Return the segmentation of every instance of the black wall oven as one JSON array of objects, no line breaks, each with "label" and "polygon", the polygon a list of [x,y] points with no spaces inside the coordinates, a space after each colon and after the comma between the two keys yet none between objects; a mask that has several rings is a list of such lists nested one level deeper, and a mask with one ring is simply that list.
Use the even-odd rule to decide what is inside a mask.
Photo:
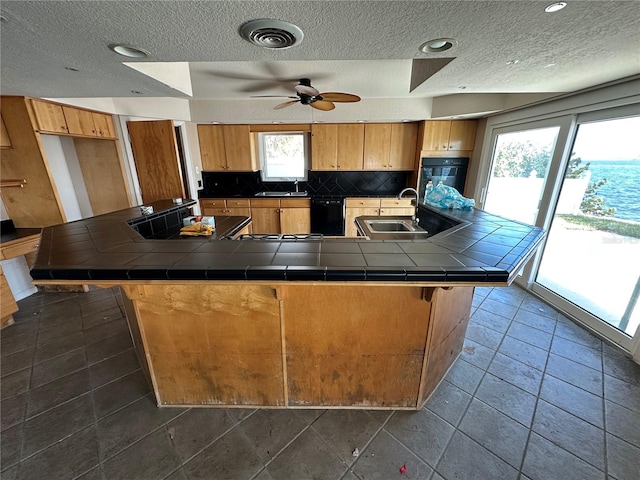
[{"label": "black wall oven", "polygon": [[420,180],[419,189],[420,201],[423,202],[427,183],[431,181],[434,187],[441,181],[443,184],[451,186],[463,195],[466,179],[469,159],[464,157],[446,158],[433,158],[422,158],[421,163]]}]

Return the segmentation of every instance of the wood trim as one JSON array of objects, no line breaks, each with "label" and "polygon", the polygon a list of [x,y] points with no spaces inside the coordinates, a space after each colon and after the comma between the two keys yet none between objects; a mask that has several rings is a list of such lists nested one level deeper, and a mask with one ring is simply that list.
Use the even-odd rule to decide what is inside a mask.
[{"label": "wood trim", "polygon": [[311,132],[311,124],[249,124],[249,131],[258,133],[265,132]]}]

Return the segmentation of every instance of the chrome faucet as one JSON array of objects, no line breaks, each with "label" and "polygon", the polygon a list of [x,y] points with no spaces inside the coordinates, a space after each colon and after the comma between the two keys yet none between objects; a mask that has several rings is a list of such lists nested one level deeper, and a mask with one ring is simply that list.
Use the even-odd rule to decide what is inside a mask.
[{"label": "chrome faucet", "polygon": [[294,182],[295,188],[295,192],[296,192],[300,191],[298,189],[298,184],[299,180],[297,179],[296,178]]},{"label": "chrome faucet", "polygon": [[417,191],[413,188],[404,188],[397,196],[397,199],[400,200],[405,192],[410,191],[414,193],[415,197],[415,204],[414,213],[411,218],[412,218],[412,222],[414,226],[417,226],[419,222],[418,213],[418,199],[419,195]]}]

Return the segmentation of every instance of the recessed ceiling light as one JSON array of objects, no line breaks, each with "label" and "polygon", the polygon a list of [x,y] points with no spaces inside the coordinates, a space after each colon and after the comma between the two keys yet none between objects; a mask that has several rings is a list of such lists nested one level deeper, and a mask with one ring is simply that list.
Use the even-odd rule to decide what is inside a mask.
[{"label": "recessed ceiling light", "polygon": [[448,50],[455,46],[458,42],[456,40],[448,38],[439,38],[441,39],[436,39],[426,42],[419,47],[419,50],[425,53],[436,53]]},{"label": "recessed ceiling light", "polygon": [[216,121],[212,121],[209,123],[214,124],[219,124],[222,122]]},{"label": "recessed ceiling light", "polygon": [[519,60],[515,59],[511,60],[510,60],[506,62],[506,65],[514,65],[519,63]]},{"label": "recessed ceiling light", "polygon": [[148,55],[148,53],[136,47],[126,45],[116,44],[109,45],[109,49],[120,55],[132,58],[146,58]]},{"label": "recessed ceiling light", "polygon": [[565,2],[556,2],[549,5],[545,8],[545,12],[550,13],[556,12],[566,7],[567,3]]}]

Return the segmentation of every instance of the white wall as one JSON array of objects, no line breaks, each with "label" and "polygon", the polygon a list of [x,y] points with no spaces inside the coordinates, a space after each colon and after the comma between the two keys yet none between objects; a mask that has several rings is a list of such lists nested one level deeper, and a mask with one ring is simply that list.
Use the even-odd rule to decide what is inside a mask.
[{"label": "white wall", "polygon": [[37,288],[32,283],[32,279],[29,273],[29,268],[24,256],[18,256],[1,262],[3,272],[5,276],[10,289],[15,300],[18,301],[31,295],[37,292]]},{"label": "white wall", "polygon": [[6,220],[10,219],[10,218],[6,210],[3,202],[1,198],[0,199],[0,220]]},{"label": "white wall", "polygon": [[78,203],[81,212],[82,218],[92,217],[93,213],[86,186],[73,140],[71,137],[59,137],[60,139],[64,155]]}]

